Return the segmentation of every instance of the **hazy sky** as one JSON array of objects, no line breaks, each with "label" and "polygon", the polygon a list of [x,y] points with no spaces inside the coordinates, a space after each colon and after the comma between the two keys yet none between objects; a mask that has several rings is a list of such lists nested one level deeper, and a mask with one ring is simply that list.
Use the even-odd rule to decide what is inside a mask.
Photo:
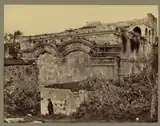
[{"label": "hazy sky", "polygon": [[21,30],[24,34],[25,35],[31,35],[47,33],[60,32],[66,29],[72,28],[76,28],[80,27],[86,23],[86,22],[95,21],[109,22],[110,23],[120,21],[131,20],[137,18],[141,18],[146,17],[146,13],[151,13],[158,17],[158,7],[154,5],[123,5],[5,5],[4,8],[4,32],[12,32],[16,30]]}]

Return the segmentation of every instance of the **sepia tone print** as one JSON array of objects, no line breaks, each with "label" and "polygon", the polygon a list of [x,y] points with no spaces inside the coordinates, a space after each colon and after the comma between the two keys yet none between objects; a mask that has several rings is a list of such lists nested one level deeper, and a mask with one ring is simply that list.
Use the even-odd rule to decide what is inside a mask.
[{"label": "sepia tone print", "polygon": [[[76,28],[69,28],[60,32],[29,35],[25,35],[25,33],[17,24],[17,29],[11,29],[15,32],[8,32],[9,30],[4,33],[4,48],[5,52],[4,59],[4,121],[8,123],[18,122],[25,123],[72,122],[153,122],[157,122],[158,114],[158,44],[159,40],[157,30],[157,17],[148,11],[146,13],[145,17],[123,21],[116,20],[111,23],[99,21],[92,21],[85,24]],[[44,22],[39,25],[35,23],[39,28],[46,23]],[[117,11],[118,15],[124,15],[124,13]],[[11,8],[9,7],[6,6],[6,10]],[[106,16],[110,18],[111,14]],[[5,26],[6,30],[9,26]],[[14,20],[12,23],[14,27]]]}]

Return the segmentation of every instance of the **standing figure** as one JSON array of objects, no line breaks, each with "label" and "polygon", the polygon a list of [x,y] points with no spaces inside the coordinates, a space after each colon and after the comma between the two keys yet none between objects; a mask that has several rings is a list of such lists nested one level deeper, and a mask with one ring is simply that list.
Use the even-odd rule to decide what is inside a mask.
[{"label": "standing figure", "polygon": [[53,113],[53,105],[51,99],[49,97],[48,101],[48,105],[47,108],[48,106],[48,111],[49,115],[52,115]]}]

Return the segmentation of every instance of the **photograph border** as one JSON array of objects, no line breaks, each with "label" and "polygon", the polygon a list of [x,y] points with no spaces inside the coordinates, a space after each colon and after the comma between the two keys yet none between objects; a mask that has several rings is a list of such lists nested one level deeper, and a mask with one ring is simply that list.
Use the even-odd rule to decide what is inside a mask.
[{"label": "photograph border", "polygon": [[[29,125],[26,123],[18,123],[20,124],[12,123],[8,124],[4,123],[3,115],[4,113],[3,106],[4,108],[3,102],[4,104],[3,95],[3,82],[4,74],[3,76],[4,68],[4,49],[3,36],[2,36],[4,33],[4,4],[14,4],[33,5],[41,5],[39,4],[52,5],[60,4],[67,5],[79,5],[77,4],[86,5],[100,5],[104,4],[109,5],[134,5],[132,4],[141,5],[157,5],[158,7],[158,34],[160,37],[160,19],[159,21],[160,15],[160,6],[158,2],[160,0],[142,0],[140,1],[136,0],[132,1],[122,0],[121,1],[111,0],[106,1],[104,0],[92,0],[88,1],[84,0],[76,0],[78,1],[72,0],[35,0],[14,0],[14,2],[11,0],[5,0],[5,2],[4,3],[0,3],[1,7],[0,8],[0,30],[1,35],[0,38],[0,52],[1,61],[0,64],[0,82],[0,105],[0,126],[7,125],[15,126],[20,125]],[[136,125],[140,126],[144,125],[146,126],[153,125],[157,126],[160,125],[160,116],[158,116],[158,122],[159,123],[51,123],[39,124],[33,123],[30,125],[45,125],[49,126],[53,125],[58,126],[56,125],[63,126],[69,125],[82,126],[91,126],[113,125],[117,126],[122,125],[122,126],[129,125]],[[158,106],[158,115],[160,114],[160,104]],[[160,86],[158,86],[158,96],[160,93]],[[160,67],[158,67],[158,75],[160,75]],[[158,76],[158,83],[159,85],[160,77],[160,76]],[[160,97],[158,97],[158,102],[160,103]],[[158,56],[159,58],[159,65],[160,63],[160,55]],[[159,52],[157,53],[160,53],[160,45],[159,48]],[[3,2],[4,1],[0,1],[1,2]]]}]

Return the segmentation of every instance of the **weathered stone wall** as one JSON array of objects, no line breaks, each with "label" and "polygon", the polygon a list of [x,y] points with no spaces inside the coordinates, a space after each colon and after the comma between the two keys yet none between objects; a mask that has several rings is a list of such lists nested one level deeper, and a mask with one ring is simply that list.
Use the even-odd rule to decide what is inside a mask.
[{"label": "weathered stone wall", "polygon": [[75,81],[84,80],[86,77],[94,75],[100,75],[104,76],[109,79],[113,79],[116,74],[117,74],[115,68],[116,70],[117,65],[116,61],[114,61],[110,63],[102,63],[101,64],[102,60],[99,60],[99,63],[95,62],[96,63],[92,64],[91,57],[87,54],[83,52],[77,51],[78,52],[73,52],[68,55],[63,59],[55,57],[51,54],[47,54],[41,55],[37,61],[37,62],[39,69],[39,79],[41,84],[44,85],[52,84],[57,83],[65,83]]},{"label": "weathered stone wall", "polygon": [[88,62],[89,64],[89,59],[88,55],[82,52],[75,52],[79,55],[75,55],[75,53],[73,53],[69,55],[64,59],[60,59],[56,57],[55,57],[51,54],[45,54],[40,56],[37,62],[39,69],[39,79],[41,83],[46,85],[48,84],[72,82],[73,81],[86,79],[84,78],[88,75],[90,70],[87,66]]},{"label": "weathered stone wall", "polygon": [[14,64],[15,60],[13,60],[13,64],[11,65],[9,65],[5,64],[4,71],[4,83],[6,83],[11,80],[12,80],[14,85],[17,87],[24,89],[29,88],[37,88],[38,91],[38,80],[37,76],[38,74],[38,70],[36,66],[32,64],[30,65],[25,65],[21,64],[17,65],[16,63],[16,65]]},{"label": "weathered stone wall", "polygon": [[[40,56],[37,62],[37,64],[39,68],[39,80],[41,92],[41,96],[43,100],[41,102],[41,113],[43,114],[47,114],[47,106],[48,102],[47,99],[50,98],[54,104],[55,113],[60,113],[58,112],[65,113],[69,113],[75,110],[80,103],[84,100],[84,95],[87,95],[84,93],[78,94],[75,98],[73,91],[72,93],[70,89],[60,89],[48,88],[44,88],[44,86],[48,85],[59,84],[76,81],[84,80],[86,77],[95,75],[100,76],[104,76],[105,78],[112,79],[116,76],[115,69],[113,66],[114,64],[106,66],[90,66],[91,62],[90,56],[87,54],[83,52],[77,52],[79,51],[71,53],[65,57],[64,61],[61,59],[57,58],[50,54],[45,54]],[[66,110],[63,110],[65,99],[67,102]]]},{"label": "weathered stone wall", "polygon": [[48,104],[48,98],[50,98],[53,104],[54,110],[55,115],[57,113],[70,114],[72,112],[76,111],[76,109],[79,105],[84,99],[86,96],[87,98],[87,92],[83,91],[75,92],[71,92],[71,90],[69,89],[60,89],[46,88],[42,88],[41,91],[41,98],[42,96],[41,105],[41,112],[43,115],[48,114],[47,106]]}]

